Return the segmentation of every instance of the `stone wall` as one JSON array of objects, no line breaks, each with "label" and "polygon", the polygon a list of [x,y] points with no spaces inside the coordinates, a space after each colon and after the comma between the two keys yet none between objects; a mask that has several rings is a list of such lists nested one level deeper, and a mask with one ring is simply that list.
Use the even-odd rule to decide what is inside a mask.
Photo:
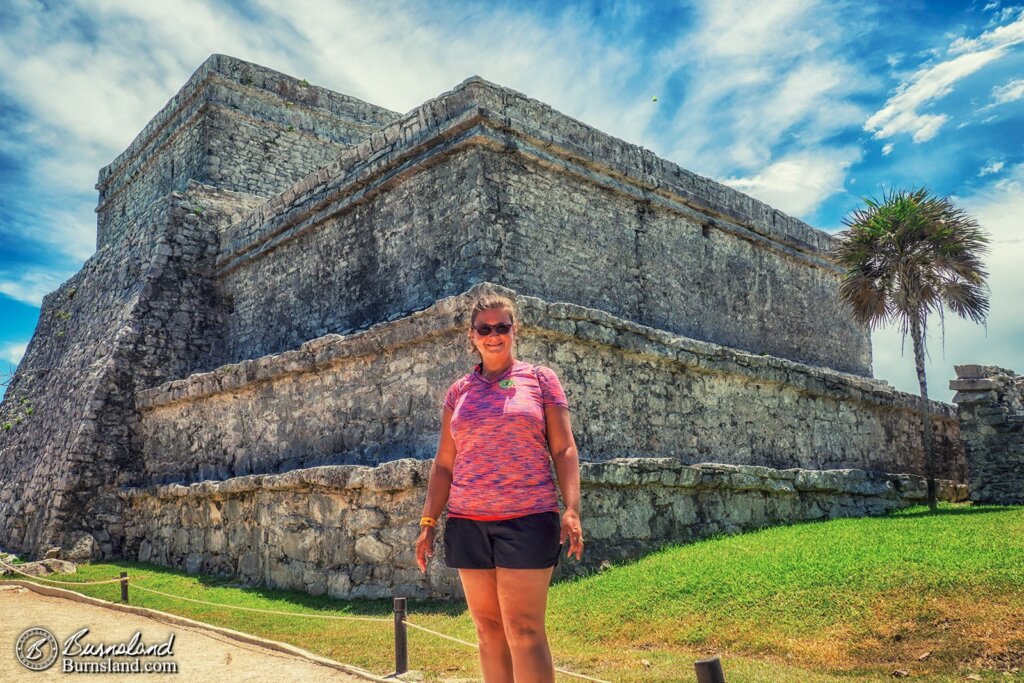
[{"label": "stone wall", "polygon": [[482,249],[485,238],[480,229],[482,171],[479,155],[473,151],[448,158],[448,163],[426,167],[393,187],[323,221],[317,227],[293,239],[281,241],[259,257],[248,259],[243,266],[221,271],[220,288],[233,304],[224,332],[228,354],[221,362],[236,362],[286,350],[330,332],[344,333],[427,307],[438,299],[463,292],[480,279],[472,277],[480,265],[472,255]]},{"label": "stone wall", "polygon": [[[575,305],[550,303],[486,283],[407,317],[347,335],[325,335],[291,351],[231,365],[138,393],[145,482],[191,482],[335,463],[373,464],[401,457],[431,458],[436,450],[442,398],[450,383],[469,370],[474,361],[465,349],[463,312],[478,294],[495,290],[515,298],[523,316],[518,356],[556,369],[568,394],[577,443],[583,458],[594,461],[626,456],[672,457],[684,462],[716,462],[804,468],[850,468],[924,474],[923,455],[914,398],[880,382],[683,338]],[[939,448],[938,477],[962,480],[967,476],[952,407],[934,401],[932,418]]]},{"label": "stone wall", "polygon": [[865,333],[837,298],[838,275],[833,269],[765,246],[729,230],[716,227],[708,215],[642,200],[604,184],[582,181],[569,163],[543,166],[521,155],[502,152],[485,155],[486,188],[500,237],[492,242],[492,256],[486,259],[483,278],[541,298],[582,304],[684,336],[862,375],[871,375],[871,348]]},{"label": "stone wall", "polygon": [[[122,490],[128,509],[126,557],[196,572],[235,576],[244,583],[296,590],[339,598],[444,597],[461,594],[456,571],[443,566],[444,517],[440,520],[438,542],[425,577],[416,566],[414,547],[431,461],[403,459],[372,468],[357,466],[326,466],[273,475],[257,475],[181,486],[176,484]],[[786,523],[872,515],[926,501],[925,481],[910,475],[869,474],[858,470],[813,471],[713,464],[683,465],[674,460],[647,458],[581,465],[582,522],[587,545],[582,563],[560,558],[557,578],[592,571],[604,563],[634,559],[666,545]],[[941,481],[939,498],[958,501],[966,498],[966,486]]]},{"label": "stone wall", "polygon": [[0,407],[0,424],[11,422],[10,430],[0,430],[0,544],[11,550],[40,554],[52,546],[73,547],[82,536],[93,536],[96,556],[115,554],[120,543],[120,504],[113,488],[142,481],[135,393],[191,371],[201,359],[215,352],[224,313],[217,302],[212,267],[219,243],[217,234],[232,217],[252,206],[253,197],[193,184],[185,194],[175,193],[154,204],[120,240],[106,244],[86,262],[81,271],[44,299],[38,327]]},{"label": "stone wall", "polygon": [[[871,372],[869,334],[836,301],[840,272],[826,257],[831,237],[750,198],[582,124],[520,94],[477,79],[471,80],[409,112],[273,199],[225,233],[221,272],[239,311],[230,328],[234,361],[286,350],[319,333],[360,327],[414,310],[451,291],[451,279],[496,282],[526,294],[606,310],[621,317],[702,340],[869,376]],[[265,310],[286,325],[264,326],[257,312]],[[351,247],[361,258],[346,256]]]},{"label": "stone wall", "polygon": [[[138,302],[149,281],[148,275],[165,248],[153,238],[165,230],[171,208],[170,201],[155,204],[130,237],[104,247],[86,261],[81,271],[44,299],[38,326],[0,407],[0,421],[15,420],[12,429],[0,432],[0,543],[9,550],[31,552],[50,545],[61,545],[61,533],[79,531],[83,514],[110,514],[111,500],[90,500],[91,496],[116,476],[116,463],[127,462],[129,422],[134,410],[131,404],[135,389],[124,378],[142,325]],[[100,544],[112,550],[110,531],[97,527]],[[31,405],[32,414],[17,421],[23,399]]]},{"label": "stone wall", "polygon": [[1024,377],[1017,376],[1013,371],[994,366],[962,365],[954,367],[958,378],[950,381],[950,388],[957,391],[953,399],[958,406],[961,435],[964,445],[967,465],[970,500],[980,503],[1003,504],[1024,504],[1024,383]]},{"label": "stone wall", "polygon": [[97,247],[118,238],[129,224],[136,223],[152,203],[173,191],[184,191],[189,179],[230,190],[271,197],[338,155],[341,151],[397,117],[397,113],[321,88],[267,68],[223,55],[212,55],[200,66],[179,91],[111,164],[100,170],[97,186],[99,191]]}]

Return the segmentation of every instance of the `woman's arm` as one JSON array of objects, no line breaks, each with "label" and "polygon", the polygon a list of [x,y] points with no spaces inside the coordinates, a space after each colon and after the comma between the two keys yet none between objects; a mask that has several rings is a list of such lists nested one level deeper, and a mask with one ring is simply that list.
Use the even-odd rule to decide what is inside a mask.
[{"label": "woman's arm", "polygon": [[443,510],[449,496],[456,451],[454,440],[451,435],[450,425],[452,414],[450,409],[445,408],[443,412],[439,443],[428,481],[427,494],[423,509],[423,515],[437,519]]},{"label": "woman's arm", "polygon": [[562,521],[561,541],[570,540],[570,545],[566,556],[576,555],[577,560],[581,559],[583,547],[582,529],[580,519],[580,478],[578,454],[571,428],[569,409],[562,406],[548,405],[544,407],[549,447],[554,464],[565,508]]},{"label": "woman's arm", "polygon": [[[456,454],[455,442],[451,435],[450,425],[452,414],[451,409],[445,408],[443,412],[439,445],[429,476],[426,499],[424,504],[422,516],[438,519],[448,500],[453,476],[452,472]],[[417,562],[422,572],[426,571],[427,558],[433,555],[433,544],[436,532],[433,527],[423,526],[416,543]]]}]

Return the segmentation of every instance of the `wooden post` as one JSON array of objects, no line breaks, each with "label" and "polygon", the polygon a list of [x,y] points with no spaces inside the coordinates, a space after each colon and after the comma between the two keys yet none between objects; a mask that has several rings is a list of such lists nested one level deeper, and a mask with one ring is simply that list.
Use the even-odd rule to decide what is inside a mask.
[{"label": "wooden post", "polygon": [[725,683],[725,680],[719,657],[695,661],[695,667],[698,683]]},{"label": "wooden post", "polygon": [[395,658],[395,675],[405,674],[408,670],[408,652],[407,627],[404,622],[406,618],[406,598],[394,597],[394,604]]},{"label": "wooden post", "polygon": [[120,576],[121,580],[120,584],[121,592],[121,602],[126,604],[129,602],[128,593],[128,587],[127,572],[120,572]]}]

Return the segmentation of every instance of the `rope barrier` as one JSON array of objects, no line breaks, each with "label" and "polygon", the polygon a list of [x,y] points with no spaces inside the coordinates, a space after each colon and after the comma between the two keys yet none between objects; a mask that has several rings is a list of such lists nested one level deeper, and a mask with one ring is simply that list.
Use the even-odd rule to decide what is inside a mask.
[{"label": "rope barrier", "polygon": [[93,585],[117,583],[121,583],[123,579],[119,578],[95,581],[61,581],[49,579],[29,574],[19,570],[15,567],[8,564],[0,560],[0,565],[10,570],[29,578],[50,583],[64,585],[74,585],[78,586],[85,585]]},{"label": "rope barrier", "polygon": [[[456,638],[413,623],[403,619],[402,623],[413,628],[426,632],[445,639],[453,641],[479,650],[479,645],[474,643]],[[563,674],[598,683],[610,683],[606,681],[556,667],[553,667],[555,671]]]},{"label": "rope barrier", "polygon": [[474,648],[478,649],[478,644],[462,640],[430,629],[413,623],[403,619],[403,623],[414,628],[440,637],[449,640]]},{"label": "rope barrier", "polygon": [[554,671],[570,676],[580,678],[586,680],[592,681],[596,683],[610,683],[610,682],[595,678],[582,674],[577,673],[556,667],[554,667]]},{"label": "rope barrier", "polygon": [[[342,615],[324,615],[281,611],[222,604],[172,594],[138,585],[135,578],[131,585],[136,589],[174,599],[220,608],[266,614],[335,620],[363,621],[392,623],[393,619],[378,617],[361,617]],[[36,576],[23,572],[1,560],[0,566],[32,579],[55,584],[80,586],[119,583],[127,582],[129,577],[95,581],[59,581]],[[402,618],[401,623],[413,628],[479,650],[478,644],[456,638],[411,622]],[[556,667],[553,668],[556,672],[596,683],[610,683],[601,679],[595,678]]]},{"label": "rope barrier", "polygon": [[216,603],[190,598],[175,595],[133,584],[134,589],[153,593],[176,599],[220,608],[240,610],[259,613],[282,615],[292,617],[302,617],[326,619],[380,622],[392,623],[392,619],[376,617],[361,617],[341,615],[327,615],[280,611],[281,610],[269,610]]}]

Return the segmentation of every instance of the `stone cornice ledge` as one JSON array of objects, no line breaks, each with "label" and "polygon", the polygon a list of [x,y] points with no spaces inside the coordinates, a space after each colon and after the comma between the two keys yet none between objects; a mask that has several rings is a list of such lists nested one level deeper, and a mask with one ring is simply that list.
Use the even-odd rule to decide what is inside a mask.
[{"label": "stone cornice ledge", "polygon": [[656,203],[712,226],[833,271],[837,268],[821,256],[833,237],[729,187],[685,170],[645,149],[606,134],[519,93],[474,77],[391,123],[275,197],[233,226],[218,264],[222,275],[378,192],[398,178],[434,163],[442,156],[468,144],[484,144],[519,153],[571,173],[582,179]]},{"label": "stone cornice ledge", "polygon": [[[384,352],[462,327],[462,317],[470,301],[483,294],[497,292],[515,299],[521,314],[525,334],[553,334],[572,342],[580,341],[607,345],[658,360],[681,363],[700,372],[743,375],[757,382],[776,382],[812,394],[914,411],[917,397],[897,390],[882,381],[787,360],[773,356],[748,353],[733,348],[688,338],[619,318],[603,311],[567,303],[549,303],[539,298],[517,294],[510,289],[486,282],[475,285],[465,293],[441,299],[431,306],[398,319],[378,323],[365,330],[344,335],[330,334],[305,342],[300,348],[224,366],[137,392],[136,408],[146,410],[242,389],[252,383],[271,380],[292,373],[312,372],[350,358]],[[928,402],[931,413],[955,421],[957,407],[937,401]]]},{"label": "stone cornice ledge", "polygon": [[[796,468],[780,470],[767,467],[710,463],[686,464],[672,458],[619,458],[605,462],[581,462],[581,484],[586,487],[631,487],[660,486],[694,491],[717,490],[740,492],[757,491],[775,495],[832,494],[924,501],[927,497],[926,479],[915,475],[867,472],[859,469],[812,470]],[[355,465],[331,465],[293,470],[284,473],[248,475],[219,481],[206,481],[188,485],[174,484],[122,488],[118,494],[125,500],[221,499],[260,491],[342,493],[361,489],[370,492],[402,491],[427,486],[432,460],[406,459],[387,462],[374,467]],[[967,486],[950,480],[938,480],[938,498],[957,502],[967,500]]]}]

